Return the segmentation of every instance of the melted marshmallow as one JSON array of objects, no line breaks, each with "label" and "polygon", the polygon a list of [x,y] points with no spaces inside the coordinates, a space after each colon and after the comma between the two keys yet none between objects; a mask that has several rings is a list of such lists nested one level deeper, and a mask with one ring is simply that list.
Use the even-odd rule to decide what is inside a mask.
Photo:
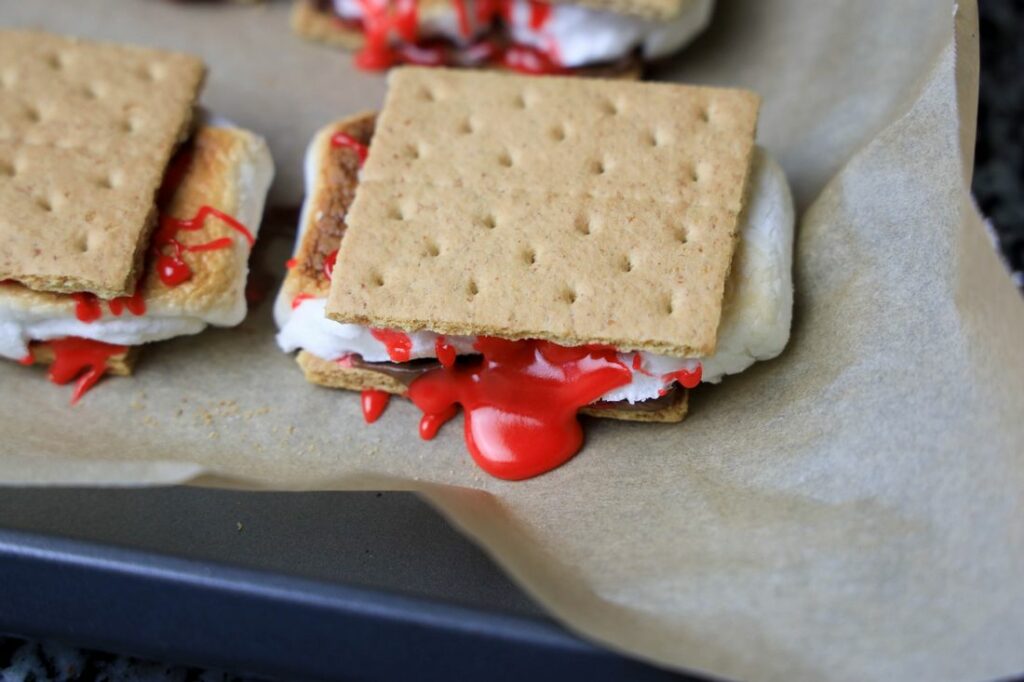
[{"label": "melted marshmallow", "polygon": [[[514,0],[511,4],[509,31],[514,41],[547,51],[563,66],[571,68],[616,61],[638,49],[647,61],[667,56],[677,51],[705,28],[709,24],[714,0],[697,0],[678,16],[666,21],[649,20],[634,16],[569,4],[552,4],[550,16],[539,30],[530,26],[530,5],[528,0]],[[474,0],[465,0],[467,16],[470,22],[469,36],[464,35],[460,28],[457,12],[453,5],[421,13],[419,31],[422,38],[445,38],[457,44],[465,44],[481,36],[489,28],[476,22],[476,4]],[[360,20],[364,14],[360,0],[334,0],[335,12],[344,19]]]}]

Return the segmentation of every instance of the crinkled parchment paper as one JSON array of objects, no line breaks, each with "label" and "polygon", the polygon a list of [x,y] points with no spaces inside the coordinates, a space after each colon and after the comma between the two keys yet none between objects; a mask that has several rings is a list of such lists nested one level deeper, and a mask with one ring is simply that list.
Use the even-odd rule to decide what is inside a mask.
[{"label": "crinkled parchment paper", "polygon": [[[801,212],[796,257],[797,306],[792,341],[785,356],[693,394],[691,416],[679,426],[589,422],[587,448],[567,466],[527,483],[509,484],[486,478],[467,457],[457,422],[431,443],[417,440],[417,411],[398,400],[372,428],[362,424],[357,396],[311,387],[274,344],[268,301],[241,327],[147,347],[134,380],[107,380],[74,409],[67,406],[69,391],[50,387],[39,370],[3,363],[0,376],[0,482],[34,484],[149,484],[183,482],[289,489],[401,488],[422,491],[563,622],[585,635],[660,664],[734,677],[774,680],[980,679],[1024,671],[1024,357],[1024,306],[995,254],[969,195],[977,83],[977,19],[974,4],[940,0],[721,0],[713,29],[656,77],[752,87],[765,97],[760,138],[790,173]],[[212,108],[269,136],[282,173],[273,196],[278,204],[298,201],[301,149],[319,123],[379,104],[384,88],[379,77],[354,72],[347,57],[296,40],[286,31],[286,2],[247,8],[115,0],[7,1],[0,4],[0,21],[199,51],[213,67],[204,101]],[[289,222],[271,221],[257,260],[280,275]]]}]

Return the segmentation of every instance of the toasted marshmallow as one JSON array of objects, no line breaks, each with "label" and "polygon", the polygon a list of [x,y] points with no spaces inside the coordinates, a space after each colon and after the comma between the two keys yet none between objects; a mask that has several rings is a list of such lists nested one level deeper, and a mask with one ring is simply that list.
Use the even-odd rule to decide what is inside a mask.
[{"label": "toasted marshmallow", "polygon": [[[139,316],[122,307],[118,316],[104,300],[95,303],[99,318],[88,322],[80,320],[76,314],[77,301],[74,296],[33,291],[16,283],[0,284],[0,356],[19,360],[28,355],[28,343],[73,336],[119,345],[131,346],[201,332],[207,325],[234,326],[241,322],[246,313],[245,285],[248,272],[247,264],[250,247],[241,236],[231,232],[234,242],[230,248],[203,254],[202,264],[216,267],[215,271],[195,271],[191,280],[172,288],[161,285],[152,268],[140,286],[145,312]],[[262,138],[241,129],[204,127],[197,132],[197,146],[202,146],[175,195],[183,210],[194,210],[194,204],[216,199],[255,237],[258,231],[266,195],[273,176],[273,165],[268,148]],[[208,218],[206,223],[214,223],[216,218]],[[223,229],[205,226],[204,230]]]}]

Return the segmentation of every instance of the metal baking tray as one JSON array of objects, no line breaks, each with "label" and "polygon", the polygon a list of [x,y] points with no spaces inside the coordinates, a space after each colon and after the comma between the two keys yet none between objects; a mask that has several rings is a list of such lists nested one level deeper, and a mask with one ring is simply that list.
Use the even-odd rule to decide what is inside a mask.
[{"label": "metal baking tray", "polygon": [[288,679],[478,679],[697,680],[636,662],[574,636],[552,620],[504,575],[482,551],[461,536],[415,494],[386,492],[266,493],[175,487],[150,489],[0,488],[0,632],[52,639],[164,661]]}]

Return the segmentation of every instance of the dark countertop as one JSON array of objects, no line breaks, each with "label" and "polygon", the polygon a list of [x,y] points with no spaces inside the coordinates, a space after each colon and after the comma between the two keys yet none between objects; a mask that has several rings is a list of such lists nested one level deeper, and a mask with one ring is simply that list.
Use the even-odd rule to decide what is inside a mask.
[{"label": "dark countertop", "polygon": [[[989,217],[1000,246],[1019,286],[1024,286],[1024,127],[1024,0],[980,0],[982,69],[976,165],[973,189],[982,212]],[[35,680],[99,679],[110,680],[170,680],[215,682],[244,679],[223,672],[150,662],[112,654],[83,650],[57,643],[28,641],[14,637],[0,637],[0,681],[5,682],[29,682]]]},{"label": "dark countertop", "polygon": [[983,214],[989,217],[1000,245],[1019,286],[1024,287],[1024,148],[1024,30],[1024,0],[980,0],[981,30],[981,58],[982,64],[978,135],[973,190]]}]

